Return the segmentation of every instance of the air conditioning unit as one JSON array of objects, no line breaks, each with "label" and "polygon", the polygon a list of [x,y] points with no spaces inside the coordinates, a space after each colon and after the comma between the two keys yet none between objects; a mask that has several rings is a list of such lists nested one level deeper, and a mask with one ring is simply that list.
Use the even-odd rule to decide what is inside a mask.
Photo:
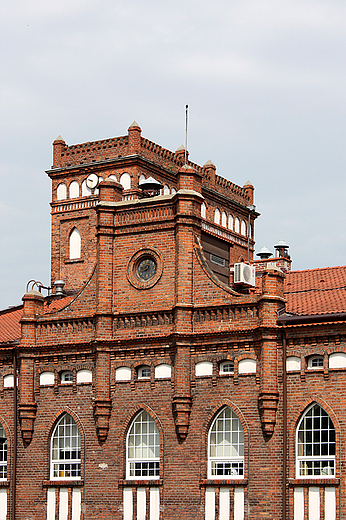
[{"label": "air conditioning unit", "polygon": [[244,263],[238,263],[234,264],[234,283],[237,284],[242,284],[254,286],[256,285],[255,276],[255,267]]}]

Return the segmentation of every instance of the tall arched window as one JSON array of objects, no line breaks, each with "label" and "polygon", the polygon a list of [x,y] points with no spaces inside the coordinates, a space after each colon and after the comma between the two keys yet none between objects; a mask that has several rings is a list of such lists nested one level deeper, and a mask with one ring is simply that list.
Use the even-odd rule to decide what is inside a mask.
[{"label": "tall arched window", "polygon": [[309,407],[298,424],[296,442],[296,470],[297,478],[305,477],[306,478],[331,478],[335,476],[335,431],[333,423],[326,411],[322,407],[315,403]]},{"label": "tall arched window", "polygon": [[237,233],[239,233],[240,228],[240,224],[239,219],[237,216],[234,221],[234,231]]},{"label": "tall arched window", "polygon": [[219,479],[224,477],[237,479],[244,478],[244,431],[240,421],[235,413],[226,405],[220,412],[214,420],[209,431],[208,438],[208,478],[213,479]]},{"label": "tall arched window", "polygon": [[246,236],[247,232],[246,234],[246,223],[243,219],[241,222],[241,234],[244,236]]},{"label": "tall arched window", "polygon": [[227,227],[227,216],[225,212],[223,210],[221,218],[221,224],[223,227]]},{"label": "tall arched window", "polygon": [[72,259],[79,259],[81,256],[81,236],[79,230],[75,227],[70,234],[69,243],[69,258]]},{"label": "tall arched window", "polygon": [[79,430],[77,425],[71,416],[66,413],[58,422],[53,433],[51,443],[51,479],[56,480],[60,479],[65,480],[71,480],[80,479],[81,475],[81,439]]},{"label": "tall arched window", "polygon": [[159,431],[155,422],[151,416],[147,412],[143,410],[135,418],[129,430],[127,437],[127,469],[126,471],[128,479],[159,479],[160,447]]},{"label": "tall arched window", "polygon": [[220,224],[220,212],[218,208],[216,208],[214,215],[214,223],[219,224]]},{"label": "tall arched window", "polygon": [[7,439],[6,434],[4,429],[0,424],[0,481],[3,481],[7,479]]}]

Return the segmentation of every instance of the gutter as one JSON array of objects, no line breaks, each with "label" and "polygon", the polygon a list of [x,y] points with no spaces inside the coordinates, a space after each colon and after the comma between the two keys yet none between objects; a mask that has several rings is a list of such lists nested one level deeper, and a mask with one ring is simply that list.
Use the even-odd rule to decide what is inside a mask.
[{"label": "gutter", "polygon": [[283,314],[278,317],[277,320],[278,325],[284,326],[287,325],[291,325],[307,323],[318,323],[336,321],[334,322],[341,321],[346,321],[346,312],[340,313],[319,314],[307,315],[295,315]]}]

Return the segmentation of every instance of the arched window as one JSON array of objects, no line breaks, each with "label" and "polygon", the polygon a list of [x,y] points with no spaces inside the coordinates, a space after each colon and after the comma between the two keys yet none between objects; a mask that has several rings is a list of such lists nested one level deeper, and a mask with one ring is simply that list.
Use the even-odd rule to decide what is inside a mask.
[{"label": "arched window", "polygon": [[223,210],[221,218],[221,224],[223,227],[227,227],[227,216],[225,212]]},{"label": "arched window", "polygon": [[220,364],[220,374],[233,374],[234,372],[234,362],[232,361],[225,361],[221,363]]},{"label": "arched window", "polygon": [[237,233],[239,233],[239,225],[240,227],[239,219],[237,216],[234,221],[234,231]]},{"label": "arched window", "polygon": [[321,355],[313,355],[308,358],[308,362],[307,364],[308,368],[312,369],[317,368],[323,368],[324,366],[324,357]]},{"label": "arched window", "polygon": [[0,481],[6,480],[7,478],[7,439],[6,434],[4,429],[0,424]]},{"label": "arched window", "polygon": [[125,173],[121,175],[120,180],[120,184],[123,186],[124,190],[131,189],[131,178],[129,174],[127,173]]},{"label": "arched window", "polygon": [[246,236],[246,223],[243,219],[241,222],[241,234],[244,236]]},{"label": "arched window", "polygon": [[214,223],[219,224],[220,224],[220,212],[218,208],[216,208],[214,215]]},{"label": "arched window", "polygon": [[67,198],[67,189],[65,184],[64,183],[60,183],[57,188],[57,200],[63,200]]},{"label": "arched window", "polygon": [[80,479],[81,475],[81,442],[80,433],[77,425],[71,416],[66,413],[58,422],[54,430],[51,442],[51,479],[56,480],[60,479],[65,480]]},{"label": "arched window", "polygon": [[244,478],[244,431],[240,421],[235,413],[226,405],[220,412],[214,420],[209,431],[208,440],[208,478],[213,479],[219,479],[224,477],[237,479]]},{"label": "arched window", "polygon": [[148,413],[143,410],[135,418],[129,430],[127,438],[127,479],[159,479],[160,450],[160,445],[159,432],[156,423]]},{"label": "arched window", "polygon": [[231,230],[233,230],[233,216],[230,214],[228,217],[228,228]]},{"label": "arched window", "polygon": [[164,185],[163,190],[163,195],[168,195],[170,194],[170,190],[168,185]]},{"label": "arched window", "polygon": [[81,256],[81,236],[79,230],[75,227],[70,234],[69,243],[69,258],[72,259],[79,259]]},{"label": "arched window", "polygon": [[138,368],[138,378],[141,379],[150,379],[151,375],[151,370],[150,366],[144,365]]},{"label": "arched window", "polygon": [[61,383],[64,384],[72,384],[73,380],[73,375],[72,371],[63,371],[61,374]]},{"label": "arched window", "polygon": [[206,219],[206,206],[204,202],[203,202],[201,206],[201,217],[205,219]]},{"label": "arched window", "polygon": [[79,185],[77,181],[74,181],[70,184],[69,189],[69,198],[71,199],[80,197],[79,196]]},{"label": "arched window", "polygon": [[326,411],[322,407],[315,403],[305,412],[297,427],[296,448],[296,472],[297,478],[305,477],[306,478],[331,478],[335,476],[335,431],[333,423]]}]

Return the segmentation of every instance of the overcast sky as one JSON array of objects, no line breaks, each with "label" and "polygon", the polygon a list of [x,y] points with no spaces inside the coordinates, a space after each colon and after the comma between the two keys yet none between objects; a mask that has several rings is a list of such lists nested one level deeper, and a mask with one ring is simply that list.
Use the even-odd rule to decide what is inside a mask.
[{"label": "overcast sky", "polygon": [[184,142],[184,107],[187,102],[190,108],[188,147],[191,160],[202,165],[210,158],[215,164],[218,174],[242,186],[248,179],[255,185],[255,203],[261,215],[256,223],[256,252],[265,244],[270,250],[282,237],[289,244],[294,270],[346,264],[345,157],[346,119],[346,2],[341,0],[179,0],[168,2],[160,0],[60,0],[54,3],[43,0],[15,0],[0,4],[0,100],[1,122],[0,157],[0,263],[0,309],[21,303],[27,281],[37,279],[48,285],[50,281],[50,182],[45,172],[52,164],[52,142],[60,133],[68,145],[125,134],[134,119],[140,124],[143,136],[173,151]]}]

